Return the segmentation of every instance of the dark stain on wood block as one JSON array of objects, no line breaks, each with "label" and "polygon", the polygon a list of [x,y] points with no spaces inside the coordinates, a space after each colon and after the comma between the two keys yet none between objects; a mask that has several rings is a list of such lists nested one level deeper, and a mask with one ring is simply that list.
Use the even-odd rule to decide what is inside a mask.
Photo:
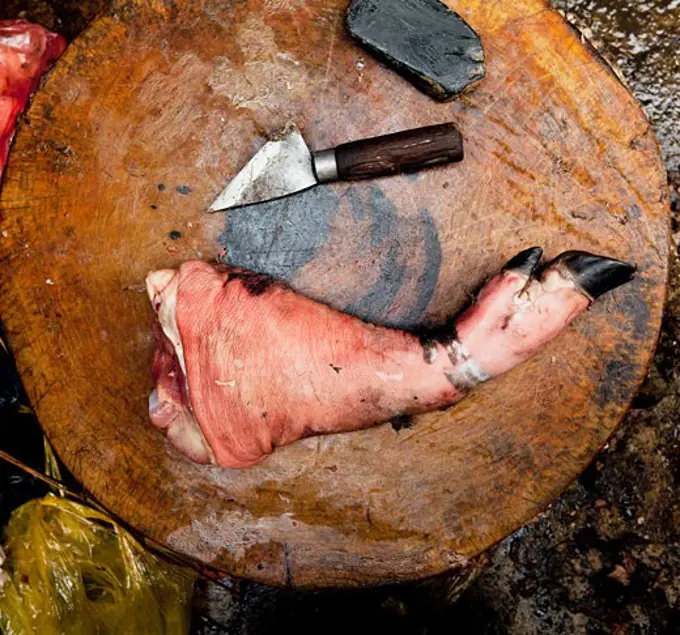
[{"label": "dark stain on wood block", "polygon": [[435,99],[442,101],[450,100],[484,77],[484,55],[480,38],[464,20],[438,0],[354,0],[348,12],[347,23],[351,36],[370,52],[393,68],[417,87]]},{"label": "dark stain on wood block", "polygon": [[[327,294],[316,295],[315,299],[328,303],[345,312],[370,322],[400,328],[412,328],[428,322],[426,311],[437,285],[442,265],[442,251],[437,228],[429,211],[424,207],[410,215],[401,213],[394,202],[375,183],[348,186],[340,195],[331,185],[321,185],[291,196],[248,206],[226,216],[225,230],[218,238],[224,251],[223,262],[269,275],[298,286],[300,271],[307,267],[319,267],[338,245],[344,244],[342,266],[354,272],[360,282],[352,284],[353,290],[345,296],[329,280]],[[317,275],[322,275],[326,266],[321,266]]]}]

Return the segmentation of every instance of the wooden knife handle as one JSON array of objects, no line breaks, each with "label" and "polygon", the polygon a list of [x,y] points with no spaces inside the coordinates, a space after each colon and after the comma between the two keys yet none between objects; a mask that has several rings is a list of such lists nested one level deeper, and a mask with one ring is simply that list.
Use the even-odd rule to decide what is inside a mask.
[{"label": "wooden knife handle", "polygon": [[337,165],[337,178],[344,180],[353,180],[405,172],[412,172],[428,167],[462,160],[464,155],[463,150],[463,141],[460,131],[454,123],[445,123],[347,143],[335,148],[335,157]]}]

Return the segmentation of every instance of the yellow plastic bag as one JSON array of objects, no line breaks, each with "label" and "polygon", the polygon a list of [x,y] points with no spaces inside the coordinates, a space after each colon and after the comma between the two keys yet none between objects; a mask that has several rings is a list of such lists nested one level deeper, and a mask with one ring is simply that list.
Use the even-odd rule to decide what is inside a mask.
[{"label": "yellow plastic bag", "polygon": [[127,532],[105,515],[89,507],[60,496],[49,495],[44,498],[31,501],[14,511],[5,530],[4,561],[0,552],[0,631],[8,635],[174,635],[184,635],[189,631],[190,602],[195,575],[190,570],[168,563],[147,551]]}]

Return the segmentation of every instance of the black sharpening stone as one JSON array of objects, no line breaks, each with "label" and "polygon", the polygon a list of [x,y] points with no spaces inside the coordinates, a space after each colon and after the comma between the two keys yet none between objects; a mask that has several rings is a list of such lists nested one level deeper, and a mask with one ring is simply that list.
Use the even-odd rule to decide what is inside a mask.
[{"label": "black sharpening stone", "polygon": [[350,34],[360,44],[405,77],[418,88],[438,101],[448,101],[484,77],[484,54],[479,36],[461,17],[438,0],[353,0],[347,15],[347,23]]}]

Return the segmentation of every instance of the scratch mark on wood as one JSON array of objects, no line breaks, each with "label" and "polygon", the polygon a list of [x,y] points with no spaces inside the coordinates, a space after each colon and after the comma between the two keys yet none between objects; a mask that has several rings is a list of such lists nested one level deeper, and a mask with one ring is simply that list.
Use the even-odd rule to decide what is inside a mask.
[{"label": "scratch mark on wood", "polygon": [[324,85],[327,85],[329,81],[329,77],[331,66],[332,59],[336,36],[339,12],[334,10],[333,12],[334,16],[330,41],[329,46],[327,59],[325,73],[325,78]]},{"label": "scratch mark on wood", "polygon": [[59,382],[59,379],[55,379],[49,383],[45,389],[32,406],[33,406],[33,410],[37,412],[38,409],[42,401],[56,384]]}]

